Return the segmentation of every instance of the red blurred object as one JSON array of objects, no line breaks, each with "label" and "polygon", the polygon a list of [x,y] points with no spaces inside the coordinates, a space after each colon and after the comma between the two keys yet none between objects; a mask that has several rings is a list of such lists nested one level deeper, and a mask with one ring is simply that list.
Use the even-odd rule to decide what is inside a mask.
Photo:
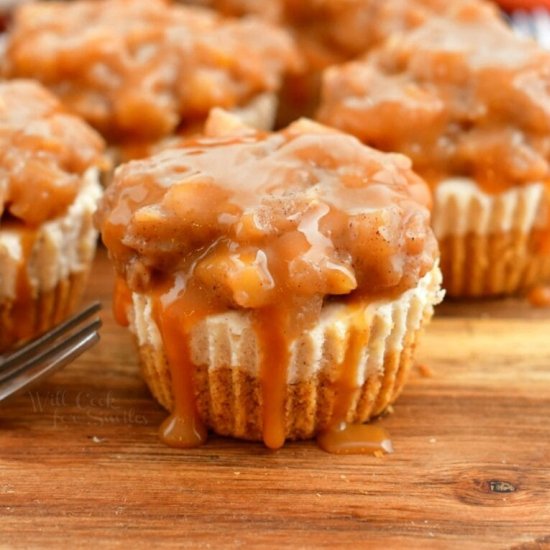
[{"label": "red blurred object", "polygon": [[537,8],[543,8],[550,9],[550,0],[495,0],[502,8],[508,11],[511,11],[520,9],[529,10]]}]

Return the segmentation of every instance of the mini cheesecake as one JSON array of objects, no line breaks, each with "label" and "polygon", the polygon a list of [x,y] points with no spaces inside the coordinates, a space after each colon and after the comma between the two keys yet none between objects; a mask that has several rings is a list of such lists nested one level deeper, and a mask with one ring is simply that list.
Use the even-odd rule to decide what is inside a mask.
[{"label": "mini cheesecake", "polygon": [[383,150],[402,152],[412,159],[414,168],[430,185],[434,201],[433,227],[441,249],[441,265],[448,294],[454,296],[491,296],[521,293],[533,286],[550,281],[550,76],[550,55],[531,41],[518,37],[499,20],[482,18],[476,9],[464,9],[453,19],[435,18],[416,30],[391,39],[364,59],[330,69],[325,73],[321,105],[317,117],[320,121],[355,135],[365,143]]},{"label": "mini cheesecake", "polygon": [[120,165],[98,212],[97,221],[118,276],[114,307],[119,321],[129,325],[136,338],[146,380],[158,401],[172,413],[161,429],[162,439],[173,446],[192,447],[204,441],[208,429],[223,435],[264,442],[270,448],[280,447],[286,439],[303,439],[353,428],[384,411],[396,398],[407,376],[419,332],[441,297],[437,246],[429,222],[429,193],[423,181],[411,170],[408,158],[372,150],[353,138],[304,119],[276,133],[259,132],[243,125],[232,115],[215,109],[206,125],[206,137],[185,141],[150,158]]},{"label": "mini cheesecake", "polygon": [[97,233],[92,220],[101,192],[99,172],[106,167],[103,139],[81,120],[67,113],[56,98],[35,82],[20,80],[0,83],[0,208],[0,352],[40,333],[54,325],[75,308],[82,294],[95,249]]}]

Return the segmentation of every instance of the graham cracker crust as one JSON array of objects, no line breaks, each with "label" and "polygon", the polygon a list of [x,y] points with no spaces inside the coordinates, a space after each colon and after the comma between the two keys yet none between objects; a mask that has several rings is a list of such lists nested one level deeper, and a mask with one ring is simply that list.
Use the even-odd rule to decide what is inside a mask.
[{"label": "graham cracker crust", "polygon": [[85,290],[88,277],[88,270],[80,272],[71,274],[68,278],[61,280],[53,289],[46,291],[40,291],[32,300],[21,303],[16,300],[6,300],[0,303],[0,353],[16,345],[47,331],[73,312],[77,307]]},{"label": "graham cracker crust", "polygon": [[[196,367],[194,378],[196,404],[200,417],[207,427],[221,435],[256,441],[262,441],[262,393],[259,379],[242,369],[225,367],[212,370],[203,365]],[[284,414],[286,439],[294,440],[311,438],[329,426],[334,406],[337,401],[337,388],[326,374],[320,373],[312,378],[287,385]],[[390,351],[385,355],[383,372],[369,376],[363,385],[358,387],[346,420],[351,423],[363,423],[383,413],[398,397],[411,367],[417,332],[409,335],[402,352]],[[173,405],[170,372],[164,354],[149,345],[141,345],[139,349],[142,362],[143,375],[153,395],[166,409],[171,410]]]},{"label": "graham cracker crust", "polygon": [[540,245],[538,232],[525,233],[516,230],[514,231],[479,235],[472,233],[461,236],[448,236],[439,241],[441,256],[441,268],[443,275],[444,286],[449,296],[475,297],[519,294],[538,284],[550,281],[550,255],[539,252]]}]

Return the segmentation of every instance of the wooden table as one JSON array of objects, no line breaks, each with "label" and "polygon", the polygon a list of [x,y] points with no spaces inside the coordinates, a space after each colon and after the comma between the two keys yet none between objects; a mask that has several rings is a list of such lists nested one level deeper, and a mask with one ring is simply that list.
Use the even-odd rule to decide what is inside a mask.
[{"label": "wooden table", "polygon": [[187,452],[168,448],[159,443],[155,430],[166,414],[151,398],[139,375],[135,350],[127,331],[115,325],[110,311],[111,269],[102,250],[96,262],[88,295],[104,301],[102,341],[94,349],[41,386],[2,405],[0,415],[0,547],[151,547],[162,544],[198,548],[282,547],[303,548],[550,548],[550,310],[538,310],[516,300],[480,303],[444,304],[425,336],[418,360],[425,368],[415,370],[394,412],[380,420],[391,434],[396,453],[384,457],[328,455],[309,442],[290,444],[274,453],[261,446],[212,436],[205,447]]}]

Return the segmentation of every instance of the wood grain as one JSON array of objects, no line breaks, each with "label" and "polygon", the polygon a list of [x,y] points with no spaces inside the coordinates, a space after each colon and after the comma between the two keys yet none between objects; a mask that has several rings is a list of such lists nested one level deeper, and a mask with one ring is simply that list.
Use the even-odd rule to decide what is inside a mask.
[{"label": "wood grain", "polygon": [[171,546],[199,548],[281,547],[304,548],[550,548],[550,311],[536,310],[518,300],[444,304],[426,334],[418,359],[423,368],[415,370],[393,413],[380,420],[391,433],[396,452],[383,458],[327,455],[310,442],[293,443],[274,453],[261,446],[212,436],[205,447],[187,452],[166,448],[157,439],[156,428],[166,415],[153,401],[140,378],[135,351],[128,333],[115,325],[109,309],[112,274],[103,250],[97,259],[87,295],[104,301],[102,341],[91,351],[43,385],[0,406],[0,547],[133,547]]}]

